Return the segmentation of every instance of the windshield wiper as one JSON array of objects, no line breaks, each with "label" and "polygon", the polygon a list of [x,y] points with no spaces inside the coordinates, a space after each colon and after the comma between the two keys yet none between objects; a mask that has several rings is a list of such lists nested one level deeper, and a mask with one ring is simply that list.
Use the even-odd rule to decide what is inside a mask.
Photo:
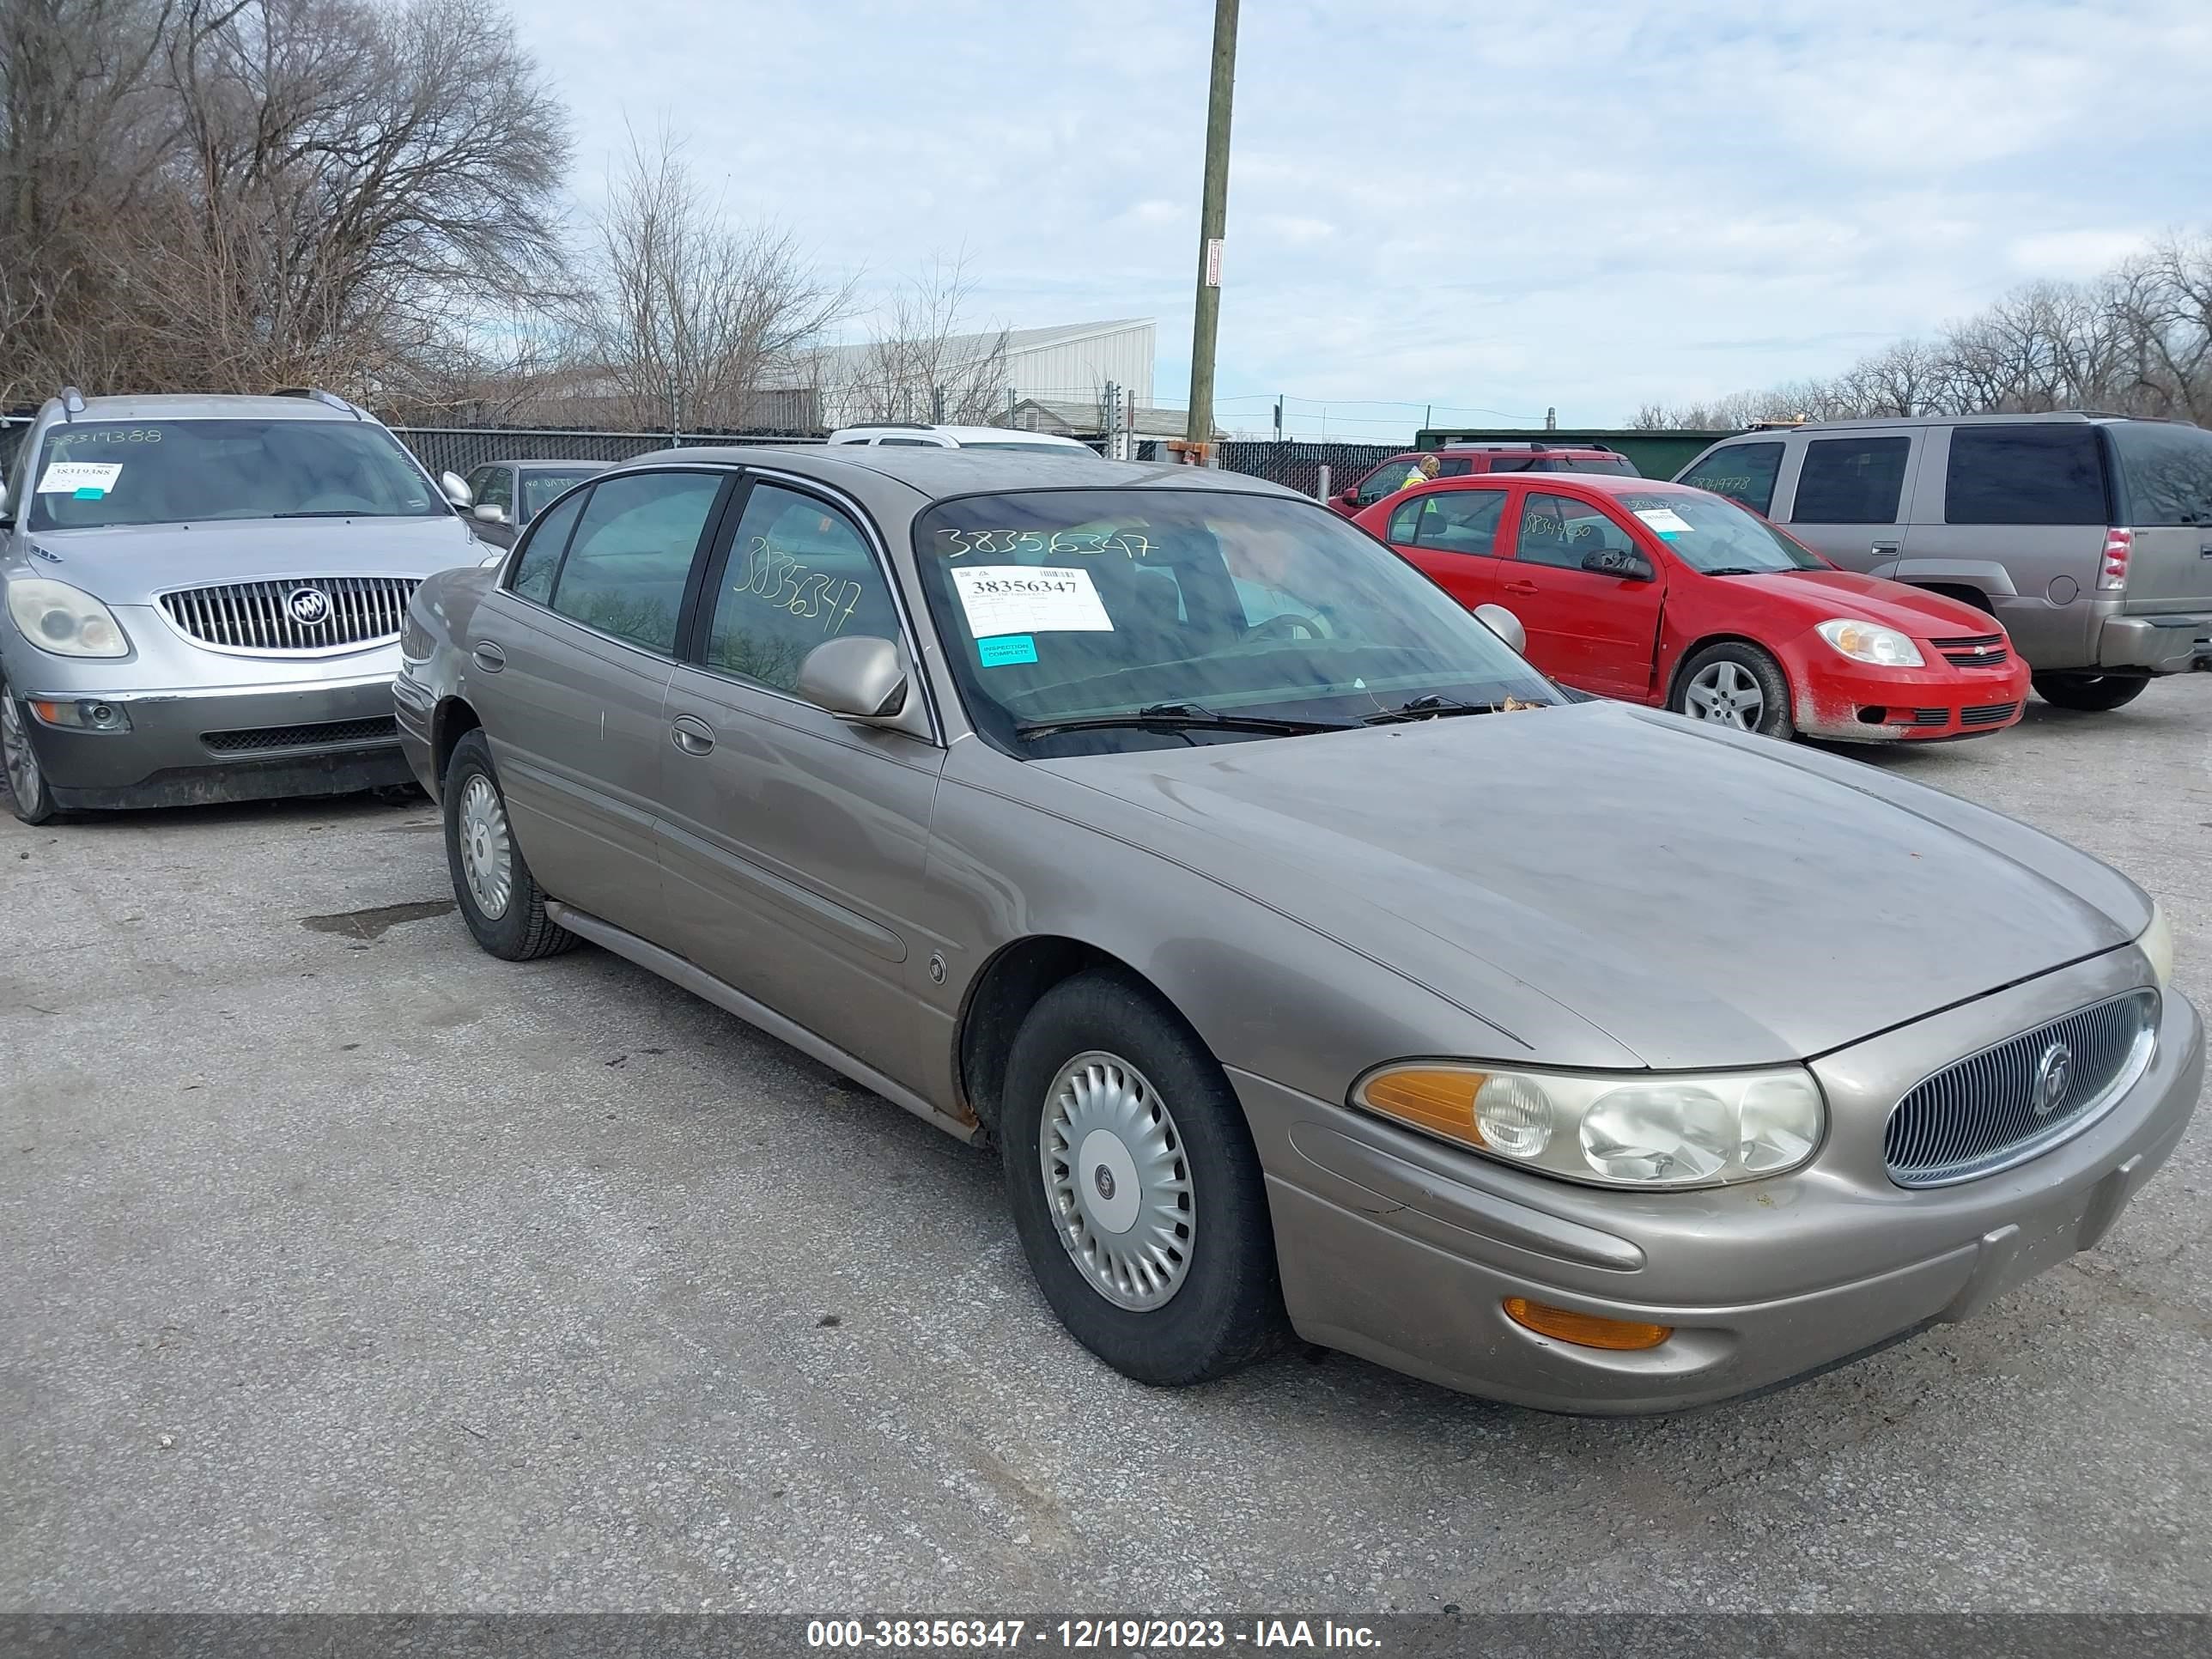
[{"label": "windshield wiper", "polygon": [[1414,721],[1458,715],[1480,714],[1500,711],[1505,707],[1504,702],[1474,703],[1432,694],[1414,697],[1395,708],[1364,716],[1360,723],[1365,726]]},{"label": "windshield wiper", "polygon": [[1017,722],[1015,734],[1026,738],[1076,731],[1137,727],[1173,732],[1207,729],[1256,732],[1272,735],[1297,735],[1352,729],[1346,723],[1272,717],[1224,714],[1187,702],[1150,704],[1133,713],[1048,720]]},{"label": "windshield wiper", "polygon": [[1723,567],[1704,571],[1700,574],[1709,576],[1729,576],[1758,574],[1779,574],[1776,571],[1750,567]]}]

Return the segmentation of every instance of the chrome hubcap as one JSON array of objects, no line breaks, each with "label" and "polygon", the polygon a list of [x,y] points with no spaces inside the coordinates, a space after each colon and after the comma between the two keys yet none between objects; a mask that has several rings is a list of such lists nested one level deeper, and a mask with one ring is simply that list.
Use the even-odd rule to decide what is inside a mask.
[{"label": "chrome hubcap", "polygon": [[1195,1225],[1193,1184],[1185,1148],[1166,1106],[1141,1073],[1118,1056],[1095,1051],[1079,1055],[1062,1068],[1051,1086],[1041,1133],[1041,1175],[1062,1243],[1092,1287],[1117,1306],[1140,1311],[1159,1308],[1174,1297],[1188,1275]]},{"label": "chrome hubcap", "polygon": [[1722,661],[1710,665],[1694,677],[1686,692],[1686,711],[1694,716],[1748,731],[1757,731],[1763,719],[1764,697],[1757,678],[1738,663]]},{"label": "chrome hubcap", "polygon": [[27,811],[40,791],[41,777],[37,758],[32,749],[15,696],[0,688],[0,763],[3,763],[8,785],[15,801]]},{"label": "chrome hubcap", "polygon": [[471,776],[463,790],[457,814],[457,829],[463,872],[477,909],[486,920],[497,920],[507,909],[513,892],[513,862],[508,823],[497,790],[489,778],[479,772]]}]

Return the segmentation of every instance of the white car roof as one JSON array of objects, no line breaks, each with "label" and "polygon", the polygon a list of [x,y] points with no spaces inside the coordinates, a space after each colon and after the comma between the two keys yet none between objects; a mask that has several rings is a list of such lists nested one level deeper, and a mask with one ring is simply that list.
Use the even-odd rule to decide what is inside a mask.
[{"label": "white car roof", "polygon": [[1073,439],[1055,434],[985,426],[893,422],[874,422],[841,428],[832,433],[828,441],[830,445],[870,443],[880,436],[905,437],[927,444],[950,447],[987,444],[995,446],[1016,445],[1044,448],[1090,450],[1090,447]]}]

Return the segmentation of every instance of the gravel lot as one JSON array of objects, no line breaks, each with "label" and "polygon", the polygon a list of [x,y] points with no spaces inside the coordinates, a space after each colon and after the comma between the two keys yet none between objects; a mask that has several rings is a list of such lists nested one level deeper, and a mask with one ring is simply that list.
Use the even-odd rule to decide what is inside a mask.
[{"label": "gravel lot", "polygon": [[[1455,1396],[1345,1357],[1294,1354],[1207,1390],[1165,1395],[1122,1382],[1063,1336],[1035,1294],[1003,1215],[995,1164],[628,963],[592,950],[520,968],[482,956],[452,912],[437,821],[428,808],[349,802],[161,813],[33,831],[0,817],[0,1610],[223,1609],[1342,1610],[1580,1607],[2212,1609],[2212,1115],[2100,1247],[1986,1312],[1782,1395],[1668,1420],[1555,1419]],[[2110,716],[2069,716],[2037,703],[2012,733],[1876,763],[2031,820],[2107,857],[2161,898],[2175,920],[2185,989],[2212,997],[2212,677],[2197,676]]]}]

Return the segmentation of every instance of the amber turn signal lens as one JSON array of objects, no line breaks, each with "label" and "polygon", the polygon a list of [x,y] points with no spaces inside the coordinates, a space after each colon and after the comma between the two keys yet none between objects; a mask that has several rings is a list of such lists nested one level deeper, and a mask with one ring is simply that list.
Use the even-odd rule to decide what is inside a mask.
[{"label": "amber turn signal lens", "polygon": [[1505,1298],[1503,1304],[1508,1316],[1528,1329],[1575,1345],[1610,1351],[1638,1351],[1656,1347],[1671,1337],[1673,1328],[1658,1324],[1613,1320],[1514,1297]]},{"label": "amber turn signal lens", "polygon": [[1413,1127],[1480,1147],[1487,1144],[1474,1123],[1474,1098],[1487,1078],[1482,1072],[1462,1069],[1402,1069],[1375,1076],[1362,1088],[1361,1097],[1369,1108]]}]

